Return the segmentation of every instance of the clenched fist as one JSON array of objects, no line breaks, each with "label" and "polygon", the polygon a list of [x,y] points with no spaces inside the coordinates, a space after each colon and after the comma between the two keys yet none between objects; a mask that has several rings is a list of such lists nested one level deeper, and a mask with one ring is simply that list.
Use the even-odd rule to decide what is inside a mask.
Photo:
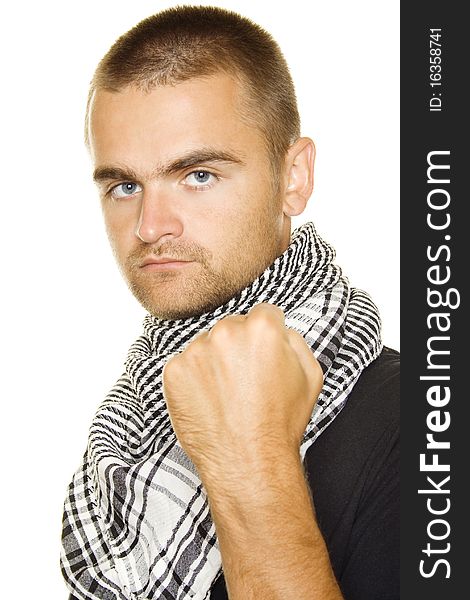
[{"label": "clenched fist", "polygon": [[173,427],[182,446],[197,468],[201,478],[205,484],[235,475],[245,468],[249,470],[260,468],[284,454],[298,455],[300,442],[323,383],[322,369],[301,335],[285,326],[283,310],[271,304],[258,304],[246,316],[236,315],[224,318],[209,331],[199,334],[182,353],[171,358],[165,366],[163,374],[163,389]]}]

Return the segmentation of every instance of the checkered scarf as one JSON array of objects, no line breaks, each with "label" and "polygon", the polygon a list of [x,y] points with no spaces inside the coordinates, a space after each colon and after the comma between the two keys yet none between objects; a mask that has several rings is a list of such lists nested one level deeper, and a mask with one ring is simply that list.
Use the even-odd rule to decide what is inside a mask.
[{"label": "checkered scarf", "polygon": [[123,374],[99,408],[91,425],[87,450],[82,464],[71,483],[65,505],[61,563],[64,576],[73,597],[80,599],[139,600],[159,598],[204,600],[210,598],[210,587],[221,571],[221,557],[205,491],[194,466],[179,444],[171,425],[162,390],[162,370],[168,359],[185,348],[198,332],[209,329],[219,320],[230,314],[245,314],[257,303],[268,302],[283,308],[287,326],[301,333],[321,365],[325,376],[324,384],[303,437],[300,450],[303,459],[309,447],[340,411],[362,370],[377,357],[382,347],[378,311],[368,295],[350,287],[339,267],[333,264],[334,250],[318,236],[312,223],[295,230],[288,248],[254,281],[226,304],[209,313],[187,319],[164,321],[148,315],[144,322],[144,333],[130,348]]}]

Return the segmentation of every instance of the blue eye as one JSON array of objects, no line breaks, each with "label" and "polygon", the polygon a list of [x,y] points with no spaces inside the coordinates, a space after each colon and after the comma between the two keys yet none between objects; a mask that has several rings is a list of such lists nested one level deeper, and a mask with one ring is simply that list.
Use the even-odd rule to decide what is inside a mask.
[{"label": "blue eye", "polygon": [[185,178],[185,183],[190,186],[194,188],[205,188],[209,187],[215,177],[212,173],[204,170],[197,170],[188,174]]},{"label": "blue eye", "polygon": [[209,179],[211,175],[211,174],[205,171],[196,171],[198,172],[194,172],[194,179],[199,183],[206,183]]},{"label": "blue eye", "polygon": [[125,182],[114,187],[111,191],[111,196],[116,199],[126,198],[132,196],[137,193],[141,192],[142,190],[141,186],[133,182]]}]

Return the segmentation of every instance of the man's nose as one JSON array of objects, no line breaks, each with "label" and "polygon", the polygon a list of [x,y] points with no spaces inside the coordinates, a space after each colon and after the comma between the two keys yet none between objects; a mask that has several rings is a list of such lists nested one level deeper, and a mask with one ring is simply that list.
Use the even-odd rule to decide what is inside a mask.
[{"label": "man's nose", "polygon": [[147,189],[143,193],[140,213],[134,234],[142,241],[149,244],[154,244],[165,237],[179,237],[183,231],[183,226],[174,202],[167,191],[155,189],[151,190]]}]

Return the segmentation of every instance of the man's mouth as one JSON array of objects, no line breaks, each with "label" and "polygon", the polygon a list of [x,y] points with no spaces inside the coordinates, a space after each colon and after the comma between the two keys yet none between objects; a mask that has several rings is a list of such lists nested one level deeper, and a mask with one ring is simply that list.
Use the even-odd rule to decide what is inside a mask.
[{"label": "man's mouth", "polygon": [[159,257],[151,256],[153,257],[148,257],[142,261],[140,265],[139,265],[142,270],[150,272],[161,271],[166,271],[174,269],[178,269],[183,268],[188,265],[192,263],[193,261],[170,257]]}]

